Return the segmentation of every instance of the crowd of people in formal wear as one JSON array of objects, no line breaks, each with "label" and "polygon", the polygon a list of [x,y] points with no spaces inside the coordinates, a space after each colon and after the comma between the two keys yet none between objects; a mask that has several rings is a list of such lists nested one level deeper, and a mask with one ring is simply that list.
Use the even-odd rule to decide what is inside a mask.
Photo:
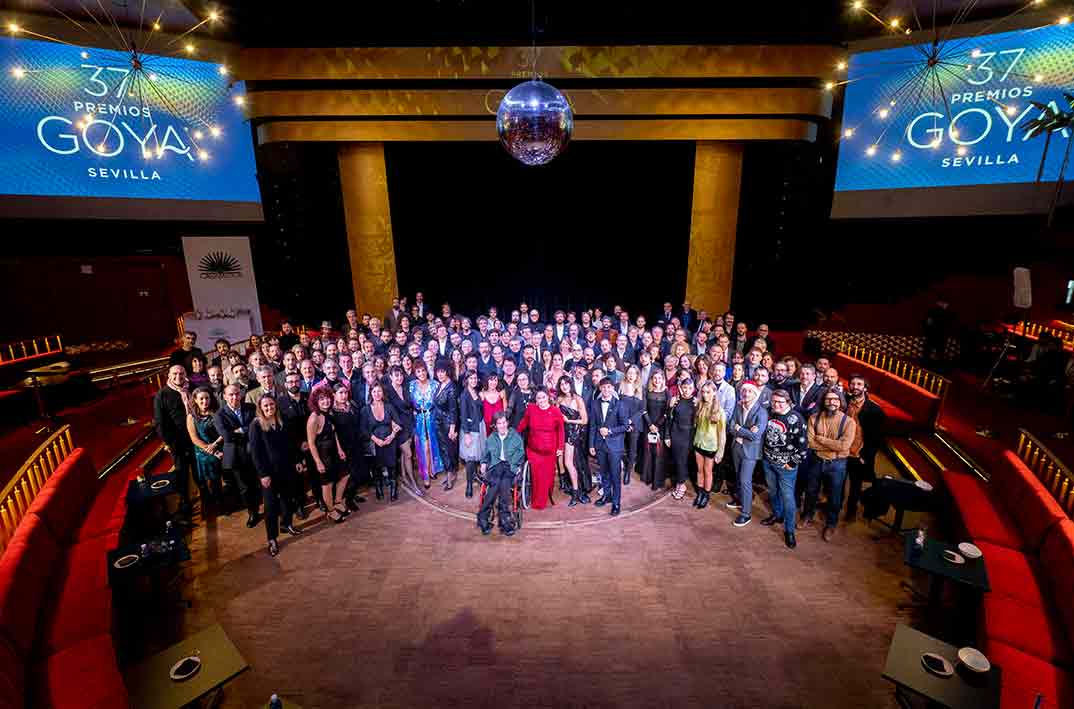
[{"label": "crowd of people in formal wear", "polygon": [[483,483],[486,491],[477,513],[477,526],[488,535],[495,519],[504,535],[514,534],[510,503],[524,465],[529,463],[532,509],[544,509],[558,485],[572,507],[594,503],[620,515],[623,485],[640,484],[682,500],[693,486],[693,507],[704,511],[714,495],[725,494],[737,528],[752,522],[754,479],[766,486],[771,512],[760,524],[783,525],[786,546],[796,547],[796,531],[818,526],[825,542],[835,534],[849,481],[846,518],[856,516],[863,482],[872,480],[885,425],[883,412],[869,397],[866,378],[849,371],[844,380],[823,355],[808,363],[778,349],[766,323],[752,329],[731,312],[715,315],[666,302],[654,319],[622,310],[555,311],[548,317],[523,303],[502,317],[495,306],[476,318],[455,313],[446,302],[435,313],[419,292],[412,304],[397,298],[383,318],[349,310],[338,328],[324,320],[319,331],[298,329],[285,320],[276,333],[252,336],[244,344],[218,340],[206,354],[189,331],[171,357],[167,383],[153,400],[156,429],[175,462],[183,510],[189,511],[189,478],[196,480],[202,502],[226,514],[236,496],[248,510],[248,528],[265,521],[270,555],[279,553],[278,533],[300,534],[293,517],[307,518],[314,505],[333,522],[342,522],[373,494],[377,500],[396,501],[401,483],[420,496],[435,483],[450,491],[464,479],[466,499]]}]

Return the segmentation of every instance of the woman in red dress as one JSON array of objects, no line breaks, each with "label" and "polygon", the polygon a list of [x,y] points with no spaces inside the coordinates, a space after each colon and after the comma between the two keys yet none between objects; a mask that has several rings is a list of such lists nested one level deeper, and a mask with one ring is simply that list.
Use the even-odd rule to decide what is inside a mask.
[{"label": "woman in red dress", "polygon": [[506,411],[506,396],[500,385],[499,375],[491,374],[485,378],[485,386],[480,394],[482,403],[483,415],[487,431],[495,431],[495,426],[492,419],[496,413]]},{"label": "woman in red dress", "polygon": [[557,456],[562,454],[565,442],[564,431],[564,419],[558,408],[551,406],[551,401],[547,391],[542,389],[536,393],[534,403],[528,405],[518,428],[520,434],[528,430],[527,443],[527,457],[531,467],[532,487],[532,509],[543,509],[550,499],[552,488],[555,480]]}]

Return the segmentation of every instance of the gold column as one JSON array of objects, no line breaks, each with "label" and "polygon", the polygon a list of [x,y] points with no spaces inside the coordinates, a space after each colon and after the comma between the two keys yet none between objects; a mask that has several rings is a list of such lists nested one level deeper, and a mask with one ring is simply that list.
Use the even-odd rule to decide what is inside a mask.
[{"label": "gold column", "polygon": [[398,286],[383,143],[344,143],[338,147],[338,156],[349,253],[356,307],[359,314],[366,312],[381,318],[390,309],[392,298],[398,295]]},{"label": "gold column", "polygon": [[697,141],[696,146],[686,296],[695,310],[707,310],[712,317],[727,310],[730,302],[737,229],[743,148],[741,144],[709,141]]}]

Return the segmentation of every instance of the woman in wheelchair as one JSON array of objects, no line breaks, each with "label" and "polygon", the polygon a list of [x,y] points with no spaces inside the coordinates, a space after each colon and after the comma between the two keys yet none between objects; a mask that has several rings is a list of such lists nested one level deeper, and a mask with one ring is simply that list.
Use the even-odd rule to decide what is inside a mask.
[{"label": "woman in wheelchair", "polygon": [[521,474],[525,458],[525,452],[522,438],[518,432],[510,428],[506,415],[503,411],[497,411],[493,416],[494,431],[488,437],[480,469],[488,488],[477,515],[477,524],[482,533],[486,535],[490,534],[492,529],[490,518],[493,506],[498,503],[497,512],[501,533],[511,537],[515,532],[512,508],[512,488],[517,476]]}]

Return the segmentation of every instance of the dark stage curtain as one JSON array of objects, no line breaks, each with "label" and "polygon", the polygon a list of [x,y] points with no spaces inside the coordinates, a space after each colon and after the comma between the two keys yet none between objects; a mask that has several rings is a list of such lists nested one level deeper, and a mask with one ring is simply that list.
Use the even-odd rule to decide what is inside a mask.
[{"label": "dark stage curtain", "polygon": [[522,300],[541,310],[542,320],[556,307],[575,310],[596,306],[608,311],[617,303],[632,313],[655,313],[664,299],[680,304],[685,290],[693,174],[694,143],[576,142],[548,166],[528,167],[511,160],[498,143],[390,143],[386,149],[390,199],[400,289],[411,298],[420,289],[437,309],[446,298],[457,313],[477,314],[496,304],[503,317]]}]

